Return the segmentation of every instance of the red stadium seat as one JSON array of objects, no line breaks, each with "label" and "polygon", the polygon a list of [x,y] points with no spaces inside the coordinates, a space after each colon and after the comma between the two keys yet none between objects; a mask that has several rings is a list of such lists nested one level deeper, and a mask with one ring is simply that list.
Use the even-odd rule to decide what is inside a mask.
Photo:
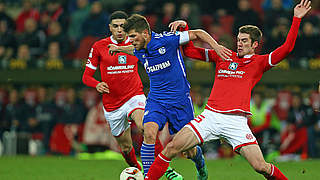
[{"label": "red stadium seat", "polygon": [[153,30],[156,24],[157,18],[157,16],[155,15],[147,15],[146,18],[150,26],[151,30]]},{"label": "red stadium seat", "polygon": [[234,21],[234,16],[230,15],[228,15],[220,17],[219,22],[221,24],[222,28],[224,31],[225,32],[231,35],[232,35],[232,29]]},{"label": "red stadium seat", "polygon": [[88,36],[86,37],[84,37],[80,42],[79,48],[77,50],[75,54],[75,58],[77,59],[84,60],[82,59],[87,59],[89,54],[89,51],[92,45],[98,40],[100,39],[98,37]]},{"label": "red stadium seat", "polygon": [[208,30],[210,26],[214,21],[213,17],[210,15],[205,15],[201,16],[201,23],[203,28],[207,31]]},{"label": "red stadium seat", "polygon": [[290,91],[282,90],[284,91],[279,91],[277,95],[276,103],[274,109],[278,117],[281,121],[283,121],[287,120],[289,108],[290,108],[292,99],[292,96]]}]

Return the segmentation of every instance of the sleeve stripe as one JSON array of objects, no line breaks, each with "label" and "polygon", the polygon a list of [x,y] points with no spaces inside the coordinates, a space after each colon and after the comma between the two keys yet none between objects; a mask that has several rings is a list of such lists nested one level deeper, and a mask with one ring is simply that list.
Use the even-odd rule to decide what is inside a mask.
[{"label": "sleeve stripe", "polygon": [[184,31],[180,33],[180,37],[179,42],[180,46],[182,44],[187,44],[185,43],[189,42],[189,35],[188,31]]},{"label": "sleeve stripe", "polygon": [[87,67],[92,68],[90,69],[96,70],[98,68],[94,66],[93,66],[90,60],[88,59],[86,66]]},{"label": "sleeve stripe", "polygon": [[273,65],[271,60],[271,56],[273,52],[272,51],[269,55],[268,62],[269,60],[269,65],[271,66],[275,66],[277,65]]},{"label": "sleeve stripe", "polygon": [[206,61],[207,62],[211,61],[209,60],[208,49],[205,49],[205,53]]}]

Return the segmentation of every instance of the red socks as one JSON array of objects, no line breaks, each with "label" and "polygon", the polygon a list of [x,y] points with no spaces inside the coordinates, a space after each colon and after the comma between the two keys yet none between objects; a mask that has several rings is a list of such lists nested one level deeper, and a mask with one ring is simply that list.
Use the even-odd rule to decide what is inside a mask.
[{"label": "red socks", "polygon": [[271,165],[271,171],[269,175],[265,175],[266,179],[269,180],[288,180],[288,179],[277,167],[272,164]]},{"label": "red socks", "polygon": [[154,154],[155,152],[154,156],[157,157],[159,153],[161,153],[163,149],[163,147],[160,141],[159,136],[158,134],[156,139],[155,146],[155,150]]},{"label": "red socks", "polygon": [[171,159],[165,157],[161,152],[157,157],[152,165],[149,170],[146,176],[145,175],[145,180],[157,180],[161,178],[164,174],[169,166]]},{"label": "red socks", "polygon": [[127,154],[126,154],[121,151],[121,153],[125,159],[129,166],[133,167],[137,167],[140,171],[142,168],[138,162],[137,161],[135,153],[134,147],[132,147],[130,152]]}]

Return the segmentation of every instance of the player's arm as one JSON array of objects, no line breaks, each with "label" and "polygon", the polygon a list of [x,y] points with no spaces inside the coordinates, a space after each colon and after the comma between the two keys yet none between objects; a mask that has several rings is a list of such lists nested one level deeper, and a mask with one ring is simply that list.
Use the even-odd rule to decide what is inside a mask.
[{"label": "player's arm", "polygon": [[269,54],[269,60],[268,58],[269,64],[270,66],[274,66],[280,62],[282,60],[293,50],[298,33],[299,28],[301,20],[305,15],[311,8],[311,1],[305,0],[301,0],[300,4],[296,5],[294,9],[294,15],[291,27],[287,36],[285,43],[275,50]]},{"label": "player's arm", "polygon": [[109,50],[109,54],[113,55],[117,53],[122,52],[130,55],[134,55],[134,47],[133,45],[123,46],[118,46],[114,44],[109,44],[108,46]]},{"label": "player's arm", "polygon": [[[190,58],[197,59],[210,62],[215,61],[220,58],[219,57],[219,56],[224,59],[228,59],[231,55],[231,51],[224,47],[218,44],[209,34],[202,30],[192,30],[194,31],[189,31],[189,42],[186,44],[182,46],[184,54],[188,57]],[[169,28],[170,27],[172,32],[174,32],[179,28],[180,31],[187,31],[189,30],[188,25],[185,21],[181,20],[179,20],[173,22],[169,24]],[[211,43],[215,47],[214,50],[205,49],[203,48],[195,47],[192,41],[192,40],[196,40],[194,39],[199,39],[210,44]],[[209,42],[208,43],[207,38],[209,38]]]},{"label": "player's arm", "polygon": [[94,46],[93,46],[90,52],[89,57],[86,64],[85,70],[82,77],[82,80],[84,84],[90,87],[96,88],[96,90],[100,93],[109,93],[109,88],[106,82],[100,82],[93,77],[99,63],[99,55]]}]

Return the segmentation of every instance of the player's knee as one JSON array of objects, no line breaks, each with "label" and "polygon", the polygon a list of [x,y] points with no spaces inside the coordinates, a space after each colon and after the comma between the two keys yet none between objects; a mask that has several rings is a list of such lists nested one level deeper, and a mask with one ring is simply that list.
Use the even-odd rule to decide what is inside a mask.
[{"label": "player's knee", "polygon": [[168,143],[165,149],[165,152],[168,157],[171,158],[177,155],[180,151],[175,142],[171,141],[172,142]]},{"label": "player's knee", "polygon": [[122,152],[126,154],[130,152],[132,147],[132,145],[127,143],[122,143],[124,144],[119,144],[120,147]]},{"label": "player's knee", "polygon": [[259,174],[263,174],[267,172],[268,172],[268,164],[265,162],[256,162],[252,164],[252,166],[256,172],[261,173]]},{"label": "player's knee", "polygon": [[153,131],[146,129],[144,129],[144,134],[143,132],[144,136],[144,139],[145,143],[149,144],[153,144],[157,141],[156,140],[157,133],[154,133]]}]

